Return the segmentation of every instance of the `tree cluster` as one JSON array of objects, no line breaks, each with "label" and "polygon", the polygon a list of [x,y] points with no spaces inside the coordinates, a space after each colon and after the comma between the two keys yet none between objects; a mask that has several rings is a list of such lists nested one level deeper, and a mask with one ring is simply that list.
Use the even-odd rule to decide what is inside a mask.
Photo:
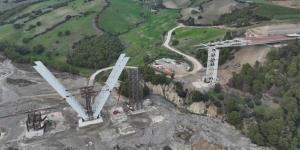
[{"label": "tree cluster", "polygon": [[106,34],[99,36],[86,37],[73,45],[73,50],[68,53],[67,58],[67,63],[68,63],[75,66],[96,69],[107,67],[113,64],[117,59],[121,53],[124,49],[124,47],[121,42],[117,37]]},{"label": "tree cluster", "polygon": [[234,73],[232,78],[229,82],[229,86],[242,90],[242,91],[251,93],[254,95],[260,95],[263,93],[267,92],[274,96],[282,97],[287,90],[293,88],[299,84],[300,76],[300,54],[299,49],[300,47],[298,42],[293,42],[287,46],[279,49],[280,50],[274,50],[270,52],[267,56],[268,61],[263,65],[257,62],[253,67],[248,64],[244,64],[240,73],[238,74]]},{"label": "tree cluster", "polygon": [[4,42],[0,42],[0,52],[3,52],[5,56],[14,61],[14,62],[23,63],[29,63],[30,61],[30,57],[28,55],[32,51],[29,48],[22,46],[13,45],[13,44],[3,41]]},{"label": "tree cluster", "polygon": [[[224,63],[228,60],[230,60],[234,58],[233,51],[237,51],[236,50],[235,48],[222,48],[220,49],[219,60],[219,65],[225,64]],[[193,53],[200,62],[201,60],[201,63],[205,66],[207,65],[208,51],[205,49],[200,49],[194,52]]]},{"label": "tree cluster", "polygon": [[38,61],[39,60],[42,61],[50,67],[60,71],[67,72],[75,74],[79,74],[79,70],[76,68],[68,64],[64,63],[58,63],[54,61],[51,59],[53,56],[54,55],[52,51],[46,51],[45,53],[45,48],[44,46],[40,44],[35,46],[31,49],[27,47],[15,45],[4,41],[2,42],[0,42],[0,52],[4,52],[2,53],[8,58],[15,62],[20,63],[32,63],[32,62],[37,60],[37,58],[33,56],[40,55],[45,55],[45,57],[39,57]]},{"label": "tree cluster", "polygon": [[166,75],[162,74],[156,74],[154,69],[152,67],[148,66],[145,66],[141,67],[141,70],[143,74],[144,78],[144,79],[146,82],[150,82],[155,85],[161,84],[164,85],[162,84],[167,84],[171,83],[172,79],[167,77]]},{"label": "tree cluster", "polygon": [[216,21],[215,20],[214,25],[219,25],[224,24],[229,26],[238,27],[242,27],[251,25],[259,21],[270,20],[270,18],[265,17],[257,15],[256,12],[256,10],[258,6],[255,4],[250,4],[250,5],[244,8],[240,8],[236,9],[232,12],[231,13],[222,15],[218,21]]},{"label": "tree cluster", "polygon": [[[253,108],[251,115],[255,120],[247,127],[248,135],[253,142],[259,145],[271,145],[279,149],[300,149],[300,74],[300,45],[297,41],[291,43],[287,46],[270,52],[267,57],[265,64],[256,63],[254,67],[250,66],[249,64],[243,65],[242,70],[239,74],[234,74],[233,77],[229,83],[229,86],[233,87],[245,92],[249,92],[257,97],[257,99],[260,99],[261,95],[267,93],[272,96],[277,98],[279,107],[271,107],[264,105],[258,106],[255,100],[251,102],[248,106]],[[229,122],[234,124],[239,123],[234,120],[239,120],[238,114],[234,113],[229,115]],[[239,109],[241,115],[244,109]]]},{"label": "tree cluster", "polygon": [[[130,89],[128,73],[127,71],[123,71],[119,79],[121,81],[122,81],[120,85],[119,92],[119,94],[124,95],[122,96],[130,97],[130,93],[129,95],[130,90],[129,87]],[[143,87],[143,95],[144,97],[149,95],[150,93],[149,89],[146,85],[142,85]],[[141,76],[143,76],[142,73]]]}]

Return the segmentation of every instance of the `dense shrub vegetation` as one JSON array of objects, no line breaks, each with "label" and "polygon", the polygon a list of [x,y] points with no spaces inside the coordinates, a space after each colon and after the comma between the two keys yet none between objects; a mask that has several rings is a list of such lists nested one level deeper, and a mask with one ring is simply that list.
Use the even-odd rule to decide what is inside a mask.
[{"label": "dense shrub vegetation", "polygon": [[248,64],[243,65],[242,69],[240,74],[234,74],[233,77],[229,83],[229,85],[235,88],[240,89],[243,91],[252,93],[253,94],[261,94],[268,91],[277,96],[281,97],[288,89],[292,88],[299,83],[300,76],[299,72],[300,56],[299,46],[298,41],[286,47],[282,48],[277,51],[275,50],[270,52],[267,57],[268,59],[267,64],[263,65],[256,63],[254,67],[252,67]]},{"label": "dense shrub vegetation", "polygon": [[172,80],[172,79],[167,77],[166,75],[162,74],[156,74],[154,69],[152,67],[148,66],[143,66],[142,68],[141,66],[141,71],[143,74],[144,79],[146,82],[150,82],[155,85],[162,84],[169,84]]},{"label": "dense shrub vegetation", "polygon": [[219,25],[222,24],[238,27],[248,26],[255,22],[266,20],[270,20],[270,18],[258,15],[256,12],[256,10],[258,6],[256,4],[252,4],[249,6],[241,9],[237,9],[235,10],[231,13],[222,15],[220,19],[213,24]]},{"label": "dense shrub vegetation", "polygon": [[258,22],[272,20],[299,20],[300,18],[299,9],[291,8],[275,5],[270,2],[261,3],[257,3],[253,2],[255,3],[246,4],[249,5],[242,8],[237,9],[232,12],[231,13],[222,15],[220,19],[214,23],[214,24],[218,25],[223,24],[231,26],[238,27],[248,26],[254,24]]},{"label": "dense shrub vegetation", "polygon": [[[33,47],[33,49],[28,48],[26,47],[13,44],[3,41],[5,42],[0,42],[0,52],[4,53],[3,54],[14,62],[21,63],[33,63],[33,61],[39,60],[44,62],[46,64],[53,68],[54,68],[60,71],[67,72],[75,74],[79,74],[79,70],[72,66],[68,64],[64,63],[59,63],[53,62],[52,57],[54,56],[53,52],[49,51],[48,52],[44,54],[45,49],[43,45],[37,45]],[[36,59],[35,55],[41,56],[43,55],[44,57],[39,58],[41,59]]]},{"label": "dense shrub vegetation", "polygon": [[[259,145],[272,145],[279,149],[300,149],[300,80],[300,46],[299,42],[292,42],[287,46],[270,52],[267,57],[267,62],[263,65],[258,63],[253,67],[247,64],[243,65],[241,73],[232,75],[234,76],[229,83],[229,86],[233,87],[245,92],[249,92],[254,95],[256,95],[252,100],[248,99],[245,101],[248,106],[241,109],[239,102],[233,102],[230,106],[235,106],[226,111],[230,113],[228,121],[236,125],[241,123],[239,115],[243,118],[252,117],[254,121],[248,126],[248,135],[253,142]],[[258,101],[265,92],[272,96],[276,97],[279,107],[272,107],[265,105],[258,106]],[[253,109],[249,111],[252,107]]]},{"label": "dense shrub vegetation", "polygon": [[116,60],[121,53],[124,49],[124,46],[123,46],[118,38],[107,34],[105,34],[101,36],[97,36],[87,37],[80,41],[74,44],[73,49],[67,56],[67,62],[75,66],[96,69],[103,68],[109,66],[116,61]]},{"label": "dense shrub vegetation", "polygon": [[11,59],[15,62],[22,63],[29,63],[30,61],[30,57],[27,55],[29,54],[31,50],[27,48],[22,46],[18,46],[7,42],[0,42],[0,52],[2,52],[6,55],[5,56]]},{"label": "dense shrub vegetation", "polygon": [[[121,75],[119,80],[122,81],[120,85],[119,92],[120,94],[124,96],[129,97],[129,91],[130,93],[129,87],[130,89],[129,84],[129,80],[128,73],[127,71],[123,71]],[[143,95],[144,97],[149,95],[150,94],[149,91],[150,93],[149,88],[145,85],[143,85]],[[139,74],[142,76],[143,76],[143,74]]]},{"label": "dense shrub vegetation", "polygon": [[[233,51],[236,51],[236,48],[222,48],[220,49],[220,53],[219,57],[220,55],[219,65],[225,64],[224,63],[228,60],[230,60],[234,58],[234,55]],[[208,54],[207,50],[203,49],[200,49],[198,50],[194,53],[197,59],[205,66],[207,65],[207,62]]]}]

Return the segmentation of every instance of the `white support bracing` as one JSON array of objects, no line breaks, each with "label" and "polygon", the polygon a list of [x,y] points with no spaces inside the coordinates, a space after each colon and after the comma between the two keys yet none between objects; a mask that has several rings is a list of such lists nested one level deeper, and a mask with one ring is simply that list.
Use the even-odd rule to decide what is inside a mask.
[{"label": "white support bracing", "polygon": [[95,102],[92,107],[94,113],[93,114],[94,119],[98,118],[103,107],[109,97],[109,96],[111,92],[115,86],[117,82],[119,77],[124,69],[129,59],[129,57],[125,57],[125,54],[121,54],[116,63],[105,84],[101,90],[101,92],[96,96],[95,101]]},{"label": "white support bracing", "polygon": [[217,82],[218,78],[217,79],[218,69],[219,55],[220,51],[219,48],[232,47],[238,47],[243,46],[252,45],[254,44],[249,41],[248,41],[241,39],[232,39],[234,40],[229,40],[213,42],[208,42],[210,43],[195,45],[198,47],[203,48],[208,50],[208,55],[207,64],[206,75],[204,79],[205,81],[206,82],[212,85],[213,85]]},{"label": "white support bracing", "polygon": [[85,120],[86,120],[89,118],[85,110],[76,100],[69,92],[67,92],[65,88],[55,77],[44,65],[42,62],[38,61],[35,62],[36,66],[33,66],[36,71],[54,88],[67,102],[78,114],[81,117]]},{"label": "white support bracing", "polygon": [[241,39],[236,38],[238,39],[228,40],[223,41],[209,42],[209,43],[196,45],[196,47],[200,47],[209,48],[209,47],[214,48],[218,48],[233,47],[238,47],[250,45],[254,45],[254,43],[252,43],[252,42]]},{"label": "white support bracing", "polygon": [[219,54],[220,50],[219,49],[209,48],[208,51],[207,69],[206,72],[205,81],[209,83],[214,84],[217,82],[218,65],[219,59]]}]

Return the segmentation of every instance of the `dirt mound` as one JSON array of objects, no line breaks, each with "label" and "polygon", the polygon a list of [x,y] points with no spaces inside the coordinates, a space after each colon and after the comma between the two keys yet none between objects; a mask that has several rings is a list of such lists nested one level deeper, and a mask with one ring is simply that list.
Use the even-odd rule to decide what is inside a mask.
[{"label": "dirt mound", "polygon": [[193,145],[192,146],[192,150],[218,150],[222,149],[222,147],[218,145],[212,144],[209,143],[204,140],[205,139],[200,138],[198,141],[198,142]]},{"label": "dirt mound", "polygon": [[6,82],[10,84],[17,85],[20,87],[23,87],[28,86],[33,84],[37,84],[36,83],[28,80],[22,79],[16,79],[8,78],[7,77]]}]

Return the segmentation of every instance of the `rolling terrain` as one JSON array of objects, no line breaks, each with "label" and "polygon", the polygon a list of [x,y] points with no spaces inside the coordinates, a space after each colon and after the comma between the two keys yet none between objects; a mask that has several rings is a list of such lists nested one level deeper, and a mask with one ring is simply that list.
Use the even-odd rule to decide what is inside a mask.
[{"label": "rolling terrain", "polygon": [[[168,8],[168,4],[174,5],[174,8],[168,9],[132,0],[94,0],[90,1],[80,0],[44,0],[31,3],[29,3],[17,12],[13,11],[8,14],[4,13],[0,17],[4,17],[0,26],[0,41],[6,41],[32,49],[40,44],[45,48],[45,52],[38,54],[32,52],[26,56],[32,60],[47,60],[51,59],[48,63],[56,66],[61,63],[66,63],[66,55],[72,50],[73,44],[86,37],[108,33],[119,37],[126,48],[125,51],[133,58],[129,61],[131,65],[144,64],[148,60],[153,60],[160,57],[170,57],[178,59],[183,59],[178,55],[167,51],[162,46],[164,34],[169,30],[177,25],[177,20],[182,21],[193,17],[191,24],[212,23],[213,21],[203,21],[209,19],[217,19],[225,13],[230,13],[233,9],[241,7],[244,4],[238,4],[229,0],[228,5],[224,5],[218,1],[210,1],[200,0],[186,1],[166,0],[160,5],[164,5]],[[225,35],[224,31],[214,31],[214,29],[204,30],[206,29],[189,28],[191,29],[180,29],[177,35],[173,37],[172,41],[178,41],[177,48],[183,51],[193,51],[192,45],[201,42],[220,39]],[[289,19],[293,20],[298,18],[297,10],[289,8],[274,5],[270,2],[257,0],[253,1],[259,5],[256,13],[266,17],[271,17],[275,19]],[[89,69],[73,66],[83,74],[90,72]],[[221,6],[225,9],[218,9],[221,11],[212,13],[211,11]],[[272,11],[278,9],[282,11]]]},{"label": "rolling terrain", "polygon": [[[9,129],[7,133],[9,138],[5,137],[1,146],[21,144],[25,149],[32,149],[34,144],[47,150],[48,137],[50,146],[57,147],[88,149],[116,149],[120,148],[129,149],[150,148],[165,149],[169,145],[175,150],[222,149],[266,149],[270,146],[279,149],[296,149],[300,147],[300,92],[299,40],[295,38],[288,42],[279,42],[273,45],[269,44],[220,49],[218,84],[206,92],[201,91],[208,53],[206,49],[196,47],[197,44],[240,38],[249,38],[266,39],[275,36],[285,37],[289,34],[300,32],[300,10],[296,3],[268,0],[26,0],[0,0],[0,108],[9,107],[0,110],[4,112],[0,121],[5,121],[5,128],[0,125],[0,136],[3,129]],[[147,98],[152,104],[148,106],[144,114],[129,116],[129,121],[137,130],[137,134],[126,136],[118,135],[115,127],[108,121],[99,128],[95,126],[78,131],[74,123],[78,119],[71,109],[67,108],[48,85],[30,67],[33,62],[39,60],[45,63],[64,83],[74,89],[86,84],[87,76],[91,75],[89,85],[100,80],[105,80],[108,72],[97,76],[100,73],[111,69],[115,60],[122,52],[131,57],[127,68],[139,67],[147,86],[143,92],[150,94]],[[69,127],[63,132],[36,140],[20,140],[22,130],[17,119],[23,117],[27,110],[42,106],[52,107],[58,104],[61,106],[53,109],[60,112],[67,119],[63,122]],[[124,73],[120,79],[120,87],[113,90],[109,107],[128,105],[123,91],[129,93],[129,82]],[[180,75],[172,72],[174,68],[183,70]],[[11,124],[16,125],[17,132],[10,129]],[[2,61],[2,55],[12,60]],[[106,113],[105,121],[110,119]],[[72,73],[56,73],[55,71]]]}]

